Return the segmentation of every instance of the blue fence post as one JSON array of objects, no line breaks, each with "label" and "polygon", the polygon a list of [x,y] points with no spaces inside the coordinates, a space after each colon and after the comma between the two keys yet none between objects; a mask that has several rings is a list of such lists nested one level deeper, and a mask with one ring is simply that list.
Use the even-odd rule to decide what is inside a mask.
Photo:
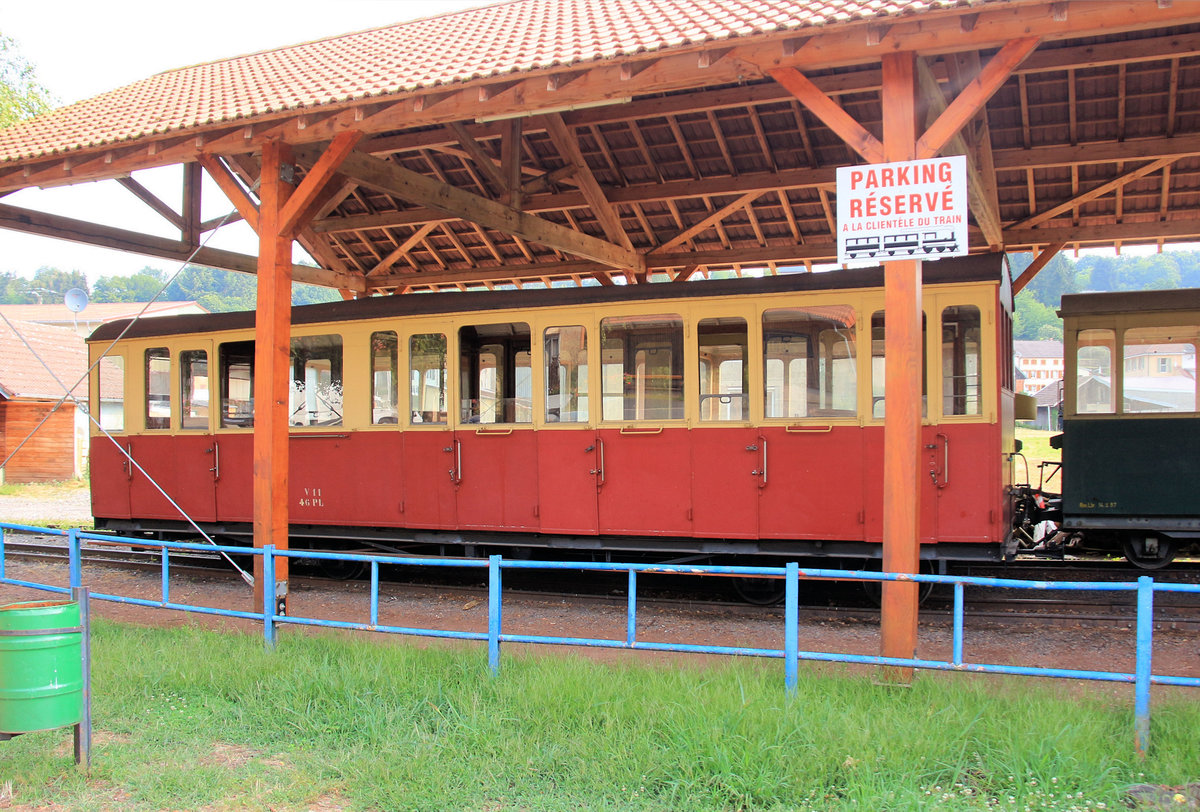
[{"label": "blue fence post", "polygon": [[489,558],[489,596],[488,619],[488,647],[489,667],[493,676],[498,675],[500,663],[500,640],[502,615],[501,598],[501,565],[502,556],[492,554]]},{"label": "blue fence post", "polygon": [[628,578],[627,625],[627,633],[626,642],[629,647],[633,647],[636,640],[636,607],[637,579],[636,570],[630,569],[628,572]]},{"label": "blue fence post", "polygon": [[169,549],[164,545],[161,550],[161,556],[162,560],[161,569],[161,584],[162,600],[164,604],[169,603],[169,596],[170,592],[169,585],[170,584],[169,577],[170,566],[169,553]]},{"label": "blue fence post", "polygon": [[69,573],[69,585],[73,588],[77,588],[82,586],[82,571],[80,542],[77,528],[69,528],[68,533]]},{"label": "blue fence post", "polygon": [[5,574],[5,528],[0,527],[0,579],[6,577]]},{"label": "blue fence post", "polygon": [[797,689],[798,663],[798,563],[788,562],[785,568],[785,639],[784,643],[785,661],[785,686],[788,695],[794,695]]},{"label": "blue fence post", "polygon": [[1137,591],[1136,661],[1135,674],[1135,729],[1136,733],[1135,750],[1138,756],[1144,758],[1149,747],[1150,717],[1150,694],[1152,670],[1154,585],[1152,577],[1142,576],[1138,578]]},{"label": "blue fence post", "polygon": [[963,665],[964,607],[964,584],[960,582],[954,583],[953,629],[953,657],[952,664],[956,667]]},{"label": "blue fence post", "polygon": [[379,615],[378,611],[379,597],[379,565],[377,561],[370,561],[370,607],[369,622],[372,627],[377,626]]},{"label": "blue fence post", "polygon": [[262,587],[264,604],[263,609],[264,637],[266,646],[273,649],[276,644],[275,613],[276,609],[275,592],[275,579],[274,544],[269,544],[262,547],[263,563],[263,582]]}]

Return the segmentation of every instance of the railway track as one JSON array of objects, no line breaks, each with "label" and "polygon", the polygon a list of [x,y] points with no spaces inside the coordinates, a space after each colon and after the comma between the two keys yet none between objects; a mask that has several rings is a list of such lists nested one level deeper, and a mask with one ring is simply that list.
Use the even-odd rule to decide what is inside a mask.
[{"label": "railway track", "polygon": [[[1134,593],[1092,593],[1088,599],[1073,591],[984,590],[978,587],[967,587],[965,621],[969,624],[1071,624],[1083,626],[1125,626],[1133,624],[1136,610]],[[779,607],[750,606],[737,600],[717,576],[705,579],[707,585],[696,588],[694,579],[683,576],[647,575],[639,579],[639,605],[750,617],[779,611]],[[505,594],[596,604],[624,604],[627,600],[623,587],[624,575],[584,579],[555,572],[538,572],[536,579],[527,572],[508,572],[505,576]],[[856,583],[801,580],[800,613],[802,618],[863,622],[878,621],[879,611]],[[455,577],[433,568],[401,578],[380,578],[389,593],[430,594],[452,587],[458,593],[486,599],[487,591],[476,573]],[[82,548],[84,565],[138,571],[161,571],[161,552],[93,541]],[[1189,594],[1161,594],[1156,598],[1155,628],[1200,630],[1200,600]],[[1008,565],[964,565],[951,572],[956,575],[1049,581],[1064,577],[1062,566],[1036,562],[1019,562]],[[240,577],[218,553],[172,552],[169,572],[177,578]],[[65,562],[69,554],[60,539],[31,537],[30,541],[5,541],[5,556],[9,561]],[[1074,581],[1130,580],[1142,573],[1114,562],[1100,562],[1083,568],[1073,566],[1067,576]],[[920,612],[923,623],[952,622],[952,600],[949,586],[936,586]],[[346,578],[296,573],[306,568],[294,566],[292,584],[308,590],[345,588]],[[1200,583],[1200,569],[1182,568],[1175,572],[1154,574],[1175,582]]]}]

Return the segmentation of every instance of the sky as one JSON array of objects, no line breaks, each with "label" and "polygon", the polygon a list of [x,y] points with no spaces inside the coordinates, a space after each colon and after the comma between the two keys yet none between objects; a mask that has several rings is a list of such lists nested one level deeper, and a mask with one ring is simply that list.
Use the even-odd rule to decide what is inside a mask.
[{"label": "sky", "polygon": [[[210,0],[202,5],[123,0],[111,3],[56,0],[53,4],[0,2],[0,34],[15,40],[19,53],[35,67],[39,81],[63,104],[85,99],[166,70],[486,4],[495,0],[274,0]],[[3,198],[6,203],[167,237],[179,237],[176,230],[112,180],[49,190],[26,189]],[[92,282],[102,275],[128,275],[148,266],[174,273],[176,262],[87,246],[0,229],[0,272],[12,271],[29,278],[41,266],[83,271]],[[179,210],[181,169],[170,167],[133,174],[136,179]],[[208,245],[256,254],[255,238],[245,223],[223,228]],[[219,217],[233,208],[213,185],[205,183],[202,218]]]}]

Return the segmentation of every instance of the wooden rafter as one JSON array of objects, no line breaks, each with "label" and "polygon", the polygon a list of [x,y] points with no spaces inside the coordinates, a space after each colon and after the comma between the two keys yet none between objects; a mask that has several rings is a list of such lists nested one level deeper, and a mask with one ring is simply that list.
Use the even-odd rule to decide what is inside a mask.
[{"label": "wooden rafter", "polygon": [[504,205],[439,182],[426,176],[354,150],[346,159],[342,167],[343,173],[362,184],[387,194],[441,211],[455,217],[471,221],[619,269],[644,270],[645,262],[636,252],[539,218]]},{"label": "wooden rafter", "polygon": [[[194,264],[251,274],[256,273],[257,261],[255,257],[225,250],[207,247],[198,249],[184,242],[17,207],[0,203],[0,227],[33,234],[178,261],[191,260]],[[359,289],[364,288],[363,281],[334,271],[294,264],[292,273],[297,281],[318,285]]]},{"label": "wooden rafter", "polygon": [[1057,216],[1123,187],[1133,181],[1158,171],[1174,162],[1176,158],[1164,158],[1153,161],[1110,181],[1023,220],[1013,224],[1008,228],[1013,231],[1034,227]]},{"label": "wooden rafter", "polygon": [[978,76],[968,84],[963,89],[919,139],[916,148],[918,158],[935,157],[951,138],[958,133],[966,122],[973,118],[1025,58],[1036,48],[1041,39],[1035,37],[1023,37],[1006,43],[980,72]]},{"label": "wooden rafter", "polygon": [[137,197],[157,213],[178,229],[182,231],[184,227],[183,217],[167,204],[131,177],[116,178],[118,183]]},{"label": "wooden rafter", "polygon": [[581,192],[599,222],[609,241],[631,251],[633,247],[621,222],[619,213],[610,202],[596,180],[582,153],[576,137],[569,129],[559,114],[550,114],[545,117],[546,130],[559,153],[568,163],[578,167],[575,175]]},{"label": "wooden rafter", "polygon": [[879,140],[864,128],[814,83],[796,69],[777,69],[770,71],[771,77],[788,90],[811,111],[844,140],[849,146],[869,163],[877,163],[883,161],[883,147]]},{"label": "wooden rafter", "polygon": [[279,226],[282,234],[293,234],[299,228],[307,224],[313,216],[333,195],[337,194],[344,181],[337,176],[337,168],[362,137],[362,133],[357,131],[346,131],[337,135],[309,170],[305,177],[282,207]]},{"label": "wooden rafter", "polygon": [[[966,156],[968,173],[967,186],[970,213],[978,224],[990,249],[997,250],[1001,247],[1003,238],[998,201],[988,196],[988,189],[995,185],[985,182],[976,152],[968,144],[963,133],[954,133],[946,144],[948,154],[961,154]],[[943,113],[947,107],[942,91],[927,62],[919,58],[916,63],[918,82],[927,104],[928,118],[935,119]]]},{"label": "wooden rafter", "polygon": [[258,231],[258,203],[246,191],[230,169],[215,156],[201,155],[198,159],[200,163],[237,210],[240,215],[250,226],[254,231]]},{"label": "wooden rafter", "polygon": [[1014,296],[1020,292],[1066,245],[1066,243],[1056,243],[1046,247],[1038,254],[1027,268],[1013,281],[1012,286]]}]

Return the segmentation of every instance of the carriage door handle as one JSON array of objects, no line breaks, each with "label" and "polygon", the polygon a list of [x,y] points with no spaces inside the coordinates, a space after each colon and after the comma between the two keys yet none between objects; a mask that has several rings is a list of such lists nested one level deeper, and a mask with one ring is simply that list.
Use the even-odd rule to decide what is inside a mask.
[{"label": "carriage door handle", "polygon": [[127,442],[123,450],[125,452],[122,459],[122,466],[128,479],[132,479],[133,472],[132,453],[132,446],[131,442]]},{"label": "carriage door handle", "polygon": [[746,447],[746,451],[752,451],[761,450],[761,469],[751,471],[752,476],[762,477],[758,487],[762,488],[767,485],[767,470],[768,466],[767,441],[765,437],[758,437],[758,445],[750,445]]},{"label": "carriage door handle", "polygon": [[455,484],[459,484],[462,480],[461,474],[462,468],[461,443],[456,437],[453,441],[453,445],[442,449],[446,453],[453,453],[455,456],[453,467],[447,471],[451,481]]},{"label": "carriage door handle", "polygon": [[593,450],[598,450],[598,467],[589,470],[589,474],[598,477],[597,483],[597,487],[604,484],[605,480],[605,469],[604,444],[602,439],[597,439],[595,445],[587,448],[584,452],[589,452]]},{"label": "carriage door handle", "polygon": [[[937,433],[936,438],[937,442],[925,445],[926,450],[936,451],[940,442],[943,452],[942,465],[940,471],[935,465],[931,467],[929,473],[932,481],[939,489],[947,487],[949,483],[949,440],[948,436],[942,433]],[[941,478],[939,482],[939,474]]]},{"label": "carriage door handle", "polygon": [[219,467],[219,446],[218,441],[214,440],[212,447],[205,452],[213,454],[213,459],[214,465],[208,469],[213,475],[214,481],[220,478]]}]

